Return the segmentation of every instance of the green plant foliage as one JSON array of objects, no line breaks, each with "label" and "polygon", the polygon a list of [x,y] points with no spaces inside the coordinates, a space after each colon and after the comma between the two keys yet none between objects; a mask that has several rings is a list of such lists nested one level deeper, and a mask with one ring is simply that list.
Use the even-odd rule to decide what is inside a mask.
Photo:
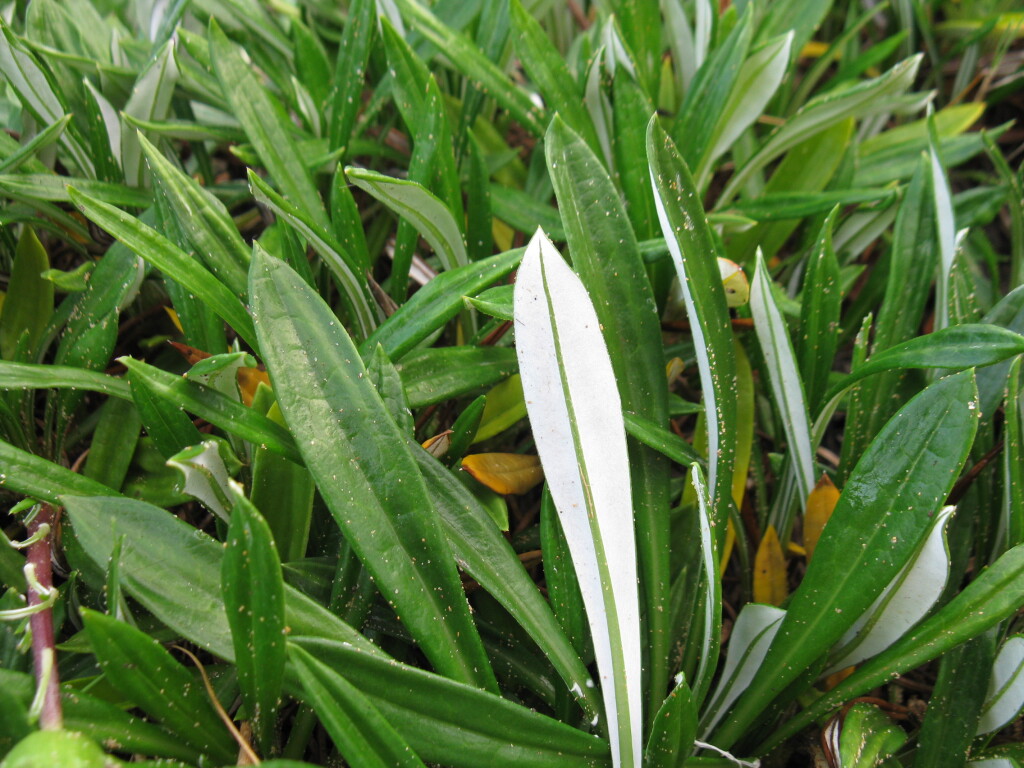
[{"label": "green plant foliage", "polygon": [[[913,768],[1024,763],[1018,718],[1024,699],[1024,421],[1021,368],[1024,351],[1024,170],[1012,145],[1024,92],[1018,12],[1007,3],[820,0],[719,3],[703,0],[353,0],[33,1],[7,4],[0,27],[0,445],[0,760],[152,765],[374,766],[663,768],[817,764]],[[468,470],[479,455],[528,469],[535,486],[484,486]]]}]

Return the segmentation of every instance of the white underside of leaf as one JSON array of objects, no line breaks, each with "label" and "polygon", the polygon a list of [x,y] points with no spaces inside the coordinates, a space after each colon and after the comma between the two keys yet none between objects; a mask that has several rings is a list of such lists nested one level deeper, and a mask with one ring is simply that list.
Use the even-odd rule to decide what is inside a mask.
[{"label": "white underside of leaf", "polygon": [[585,288],[540,229],[528,246],[518,274],[514,298],[516,344],[525,400],[539,454],[575,568],[588,617],[603,694],[614,765],[641,768],[641,665],[636,560],[628,458],[619,394],[598,319]]},{"label": "white underside of leaf", "polygon": [[743,607],[731,632],[726,659],[718,686],[709,701],[699,731],[705,737],[710,734],[731,705],[745,690],[758,670],[785,616],[785,610],[773,606],[751,603]]},{"label": "white underside of leaf", "polygon": [[837,646],[842,656],[832,663],[824,674],[829,674],[853,665],[886,649],[922,619],[942,593],[949,573],[949,555],[945,539],[945,527],[956,508],[949,506],[940,511],[933,522],[923,545],[872,605],[847,632]]},{"label": "white underside of leaf", "polygon": [[1008,639],[1001,648],[994,663],[992,676],[989,682],[988,694],[977,729],[977,735],[993,732],[1002,728],[1012,721],[1024,705],[1024,636],[1016,635]]}]

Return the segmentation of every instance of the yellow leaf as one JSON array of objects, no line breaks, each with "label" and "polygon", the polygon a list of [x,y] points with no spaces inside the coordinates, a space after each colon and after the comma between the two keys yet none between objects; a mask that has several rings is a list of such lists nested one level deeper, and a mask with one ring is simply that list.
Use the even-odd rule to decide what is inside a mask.
[{"label": "yellow leaf", "polygon": [[180,320],[176,311],[172,308],[168,306],[165,306],[164,309],[179,333],[184,333]]},{"label": "yellow leaf", "polygon": [[256,391],[260,383],[270,386],[270,382],[268,373],[257,368],[247,367],[242,367],[237,370],[237,380],[243,403],[247,406],[251,406]]},{"label": "yellow leaf", "polygon": [[801,51],[800,58],[820,58],[827,51],[829,46],[826,43],[818,41],[810,41],[806,43]]},{"label": "yellow leaf", "polygon": [[749,280],[740,266],[731,260],[719,257],[718,264],[726,295],[728,307],[738,307],[747,304],[749,300],[750,290]]},{"label": "yellow leaf", "polygon": [[828,476],[823,474],[815,487],[808,496],[803,525],[803,539],[808,561],[811,559],[824,527],[831,515],[841,494]]},{"label": "yellow leaf", "polygon": [[524,494],[543,480],[543,473],[538,456],[506,453],[482,453],[467,455],[462,461],[462,467],[472,475],[479,482],[499,494]]},{"label": "yellow leaf", "polygon": [[678,357],[673,357],[665,366],[667,380],[670,388],[684,371],[685,365],[682,359]]},{"label": "yellow leaf", "polygon": [[504,222],[496,218],[492,219],[492,237],[499,250],[504,251],[512,248],[512,244],[515,234],[515,230]]},{"label": "yellow leaf", "polygon": [[788,592],[786,563],[777,533],[773,526],[769,525],[760,543],[755,557],[753,590],[754,602],[778,606],[787,598]]}]

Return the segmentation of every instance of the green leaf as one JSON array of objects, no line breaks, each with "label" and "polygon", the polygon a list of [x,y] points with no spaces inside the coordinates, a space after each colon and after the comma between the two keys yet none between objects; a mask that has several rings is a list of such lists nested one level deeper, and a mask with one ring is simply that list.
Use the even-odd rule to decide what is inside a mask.
[{"label": "green leaf", "polygon": [[441,519],[454,556],[461,567],[497,600],[535,641],[591,719],[600,713],[600,703],[594,689],[588,685],[590,674],[557,623],[551,609],[542,597],[511,547],[480,502],[447,470],[422,449],[414,448],[413,452]]},{"label": "green leaf", "polygon": [[808,412],[813,415],[817,412],[824,399],[838,344],[838,330],[840,326],[842,297],[839,266],[832,243],[832,232],[839,208],[835,207],[824,222],[808,259],[802,290],[800,329],[797,335],[797,355],[799,362],[800,378],[804,385]]},{"label": "green leaf", "polygon": [[422,185],[412,181],[393,178],[367,169],[348,167],[345,172],[350,181],[412,224],[434,250],[445,270],[452,270],[468,263],[463,235],[451,212],[445,204]]},{"label": "green leaf", "polygon": [[[16,36],[5,21],[0,21],[0,72],[18,96],[26,109],[39,125],[50,125],[64,117],[70,110],[65,107],[59,95],[59,88],[51,74],[40,65],[33,54],[21,39]],[[93,177],[94,168],[88,150],[72,125],[61,136],[61,145],[69,152],[74,163],[85,177]]]},{"label": "green leaf", "polygon": [[248,173],[249,184],[255,198],[294,228],[299,233],[316,249],[342,289],[345,302],[352,316],[356,331],[360,338],[366,338],[378,324],[378,311],[369,294],[364,274],[365,269],[334,235],[333,229],[323,229],[310,214],[276,193],[250,169]]},{"label": "green leaf", "polygon": [[657,451],[677,464],[687,467],[694,462],[703,464],[704,460],[691,445],[666,427],[662,427],[651,421],[635,414],[623,413],[624,421],[627,433],[649,447]]},{"label": "green leaf", "polygon": [[[178,78],[178,70],[174,53],[176,47],[172,41],[167,41],[151,58],[132,87],[131,95],[123,111],[124,115],[147,121],[159,120],[167,117],[171,100]],[[121,143],[121,164],[126,185],[133,187],[144,187],[146,180],[145,167],[142,162],[142,149],[139,133],[130,130],[122,132]]]},{"label": "green leaf", "polygon": [[226,762],[234,759],[234,743],[211,703],[205,690],[192,675],[181,665],[154,639],[128,624],[108,616],[83,608],[81,612],[93,651],[108,681],[122,694],[168,728],[184,741],[215,760]]},{"label": "green leaf", "polygon": [[89,495],[102,495],[112,493],[112,489],[96,481],[35,455],[22,450],[4,441],[0,440],[0,487],[5,490],[51,503],[58,503],[59,495],[67,493]]},{"label": "green leaf", "polygon": [[[125,537],[120,560],[122,585],[127,592],[170,628],[222,659],[233,662],[234,648],[225,612],[220,580],[223,545],[162,509],[140,501],[97,494],[91,497],[63,495],[54,501],[64,505],[74,526],[75,535],[89,559],[102,568],[107,565],[117,538]],[[359,633],[303,594],[285,585],[286,621],[294,636],[329,636],[373,654],[382,653]]]},{"label": "green leaf", "polygon": [[297,438],[300,451],[339,527],[374,577],[381,591],[439,671],[483,688],[497,687],[473,623],[454,564],[445,554],[446,548],[420,474],[400,432],[371,383],[353,344],[328,307],[289,266],[257,249],[250,275],[250,295],[260,337],[270,345],[264,354],[283,416]]},{"label": "green leaf", "polygon": [[840,395],[856,382],[877,373],[905,368],[957,369],[988,366],[1024,353],[1024,336],[996,325],[982,324],[963,324],[946,328],[928,335],[918,336],[874,354],[828,392],[826,400],[830,400]]},{"label": "green leaf", "polygon": [[34,358],[37,344],[53,313],[54,284],[42,276],[50,267],[48,255],[32,228],[25,225],[18,240],[0,318],[0,357],[10,361],[14,356],[22,336],[27,335],[27,349]]},{"label": "green leaf", "polygon": [[854,697],[864,693],[892,678],[924,664],[984,632],[1015,613],[1024,599],[1024,545],[1017,545],[985,570],[944,607],[883,653],[861,666],[857,671],[796,716],[782,725],[770,738],[754,750],[755,754],[764,754],[827,713]]},{"label": "green leaf", "polygon": [[224,35],[216,21],[211,19],[209,34],[210,53],[214,71],[233,114],[242,125],[249,140],[285,198],[306,214],[324,231],[329,231],[330,225],[323,203],[306,166],[299,154],[292,133],[291,122],[280,103],[263,84],[243,58],[242,51]]},{"label": "green leaf", "polygon": [[0,361],[0,389],[24,389],[69,388],[96,392],[127,400],[131,399],[130,387],[124,379],[76,367]]},{"label": "green leaf", "polygon": [[533,104],[526,92],[512,84],[502,69],[492,62],[471,40],[447,26],[430,10],[415,0],[395,0],[395,5],[401,9],[405,18],[428,40],[444,53],[448,62],[466,78],[508,111],[512,117],[535,136],[542,136],[545,119],[543,111]]},{"label": "green leaf", "polygon": [[349,763],[370,768],[414,768],[424,765],[388,721],[365,695],[338,673],[318,661],[299,645],[290,644],[288,651],[304,691],[304,697],[311,705],[340,753]]},{"label": "green leaf", "polygon": [[117,491],[122,487],[138,441],[142,422],[134,403],[129,399],[121,399],[111,397],[99,409],[99,420],[90,445],[90,449],[83,470],[84,475]]},{"label": "green leaf", "polygon": [[348,147],[352,138],[352,130],[361,105],[361,96],[366,76],[366,67],[376,30],[376,2],[372,0],[355,0],[349,5],[347,21],[338,50],[329,108],[329,144],[331,148]]},{"label": "green leaf", "polygon": [[693,749],[697,724],[697,708],[693,701],[689,687],[680,674],[675,686],[663,703],[654,719],[654,727],[651,733],[645,750],[644,763],[645,768],[681,768]]},{"label": "green leaf", "polygon": [[648,127],[647,144],[648,162],[656,194],[656,203],[660,224],[676,267],[692,329],[704,399],[708,438],[708,473],[714,522],[718,530],[719,544],[723,541],[731,491],[736,451],[734,438],[737,426],[736,404],[732,388],[737,377],[730,318],[713,239],[690,172],[675,146],[653,117]]},{"label": "green leaf", "polygon": [[842,766],[852,768],[874,768],[884,762],[905,744],[910,736],[875,705],[858,701],[844,715],[841,725],[837,722],[834,727],[841,729],[838,737],[839,747],[839,761]]},{"label": "green leaf", "polygon": [[127,357],[122,357],[117,360],[127,367],[132,377],[143,382],[150,391],[165,401],[187,410],[232,434],[258,445],[262,445],[296,463],[301,463],[302,459],[287,429],[250,408],[212,388],[195,381],[179,376]]},{"label": "green leaf", "polygon": [[976,732],[978,721],[984,702],[995,652],[995,638],[992,633],[986,633],[944,654],[940,662],[938,675],[920,731],[915,759],[915,768],[962,768],[966,763]]},{"label": "green leaf", "polygon": [[269,526],[253,505],[246,499],[236,484],[231,490],[233,503],[225,550],[221,565],[221,577],[226,615],[231,629],[238,679],[246,709],[254,723],[255,734],[262,754],[269,754],[272,747],[286,660],[284,589],[280,563]]},{"label": "green leaf", "polygon": [[699,188],[704,188],[715,160],[730,149],[745,130],[759,118],[780,85],[789,65],[794,32],[790,31],[781,34],[750,55],[739,68],[709,140],[707,151],[703,153],[694,173]]},{"label": "green leaf", "polygon": [[850,117],[859,118],[889,111],[914,81],[922,56],[918,55],[902,61],[880,77],[837,92],[830,92],[811,99],[791,118],[771,135],[752,157],[747,159],[731,178],[719,198],[719,206],[727,204],[749,179],[785,151],[826,128]]},{"label": "green leaf", "polygon": [[[103,700],[70,685],[64,685],[61,692],[64,727],[68,730],[81,732],[100,743],[117,744],[121,751],[182,760],[194,763],[200,759],[200,752],[166,731]],[[36,684],[30,675],[0,668],[0,688],[22,702],[27,710],[31,702]]]},{"label": "green leaf", "polygon": [[593,122],[584,104],[580,87],[569,72],[566,61],[556,48],[554,43],[538,22],[525,10],[519,0],[510,3],[510,14],[514,29],[513,41],[516,52],[527,73],[537,86],[547,108],[558,115],[577,134],[581,135],[592,151],[598,151],[600,146]]},{"label": "green leaf", "polygon": [[714,735],[714,743],[727,750],[770,702],[795,680],[849,629],[905,564],[919,544],[939,504],[945,499],[969,452],[977,426],[977,394],[972,370],[941,379],[914,398],[885,425],[855,468],[822,535],[801,585],[791,599],[788,611],[761,668],[743,696]]},{"label": "green leaf", "polygon": [[203,441],[203,437],[191,420],[174,402],[163,398],[149,387],[147,380],[129,372],[128,377],[132,384],[132,397],[147,433],[163,457],[167,459],[191,446],[197,445]]},{"label": "green leaf", "polygon": [[301,647],[321,662],[342,675],[368,698],[424,761],[459,768],[477,768],[482,765],[500,768],[606,768],[611,764],[606,741],[490,693],[375,655],[371,655],[336,640],[293,638],[290,643]]},{"label": "green leaf", "polygon": [[582,284],[541,231],[531,241],[517,276],[515,299],[517,347],[527,408],[547,482],[559,513],[585,603],[601,680],[612,751],[618,766],[641,766],[643,720],[640,685],[641,663],[636,554],[632,515],[628,456],[618,391],[597,315]]},{"label": "green leaf", "polygon": [[[806,401],[787,324],[776,304],[770,277],[762,255],[758,252],[750,299],[750,306],[758,341],[766,366],[773,399],[785,433],[789,460],[793,468],[801,510],[805,506],[807,497],[815,484],[815,471]],[[773,512],[771,522],[786,541],[791,521],[790,511],[785,504]]]},{"label": "green leaf", "polygon": [[418,291],[360,345],[360,354],[365,355],[376,348],[377,343],[382,345],[390,358],[397,363],[411,350],[454,317],[464,308],[464,296],[477,294],[516,268],[523,255],[523,249],[516,249],[439,275]]},{"label": "green leaf", "polygon": [[479,347],[462,346],[424,349],[405,356],[396,367],[402,379],[410,407],[415,408],[438,403],[452,398],[476,393],[506,378],[518,370],[515,349],[503,347]]},{"label": "green leaf", "polygon": [[219,199],[171,162],[139,132],[138,139],[150,169],[178,223],[207,267],[225,283],[239,299],[244,299],[247,286],[247,271],[250,253],[226,207]]},{"label": "green leaf", "polygon": [[12,173],[26,163],[34,159],[36,154],[58,141],[70,122],[73,116],[69,114],[48,125],[28,141],[23,144],[18,150],[7,155],[0,163],[0,174]]},{"label": "green leaf", "polygon": [[69,187],[69,198],[85,215],[141,257],[145,259],[201,299],[239,334],[245,342],[257,350],[258,346],[252,321],[243,305],[230,289],[200,264],[157,231],[127,213]]}]

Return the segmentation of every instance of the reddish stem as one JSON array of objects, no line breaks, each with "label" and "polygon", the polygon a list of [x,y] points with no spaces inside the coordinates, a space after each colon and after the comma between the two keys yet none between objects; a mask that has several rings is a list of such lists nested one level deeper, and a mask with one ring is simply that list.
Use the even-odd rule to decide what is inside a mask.
[{"label": "reddish stem", "polygon": [[[62,710],[59,695],[59,681],[56,666],[56,655],[52,609],[48,608],[31,615],[30,622],[35,677],[38,685],[46,678],[46,685],[40,717],[40,729],[45,730],[57,730],[62,728]],[[45,590],[52,588],[52,577],[50,539],[48,534],[30,545],[27,555],[28,563],[33,566],[38,584]],[[30,537],[35,535],[44,524],[52,530],[55,520],[54,508],[47,504],[42,504],[28,526],[28,533]],[[29,584],[28,591],[28,602],[30,606],[40,605],[46,598]],[[45,673],[49,658],[49,675]]]}]

